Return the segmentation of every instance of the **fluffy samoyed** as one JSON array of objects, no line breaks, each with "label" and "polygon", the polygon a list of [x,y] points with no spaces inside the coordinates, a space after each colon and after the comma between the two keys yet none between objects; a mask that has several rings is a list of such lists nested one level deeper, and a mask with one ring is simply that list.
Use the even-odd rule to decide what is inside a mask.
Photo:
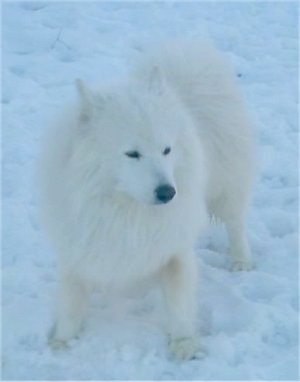
[{"label": "fluffy samoyed", "polygon": [[253,141],[249,121],[234,71],[226,58],[209,42],[182,41],[169,43],[143,54],[127,79],[93,91],[80,80],[76,82],[79,98],[78,105],[66,109],[47,141],[42,159],[43,213],[46,226],[59,257],[58,265],[60,280],[55,322],[49,338],[53,346],[63,345],[78,334],[87,311],[87,296],[93,287],[121,289],[154,276],[159,280],[166,301],[170,350],[178,359],[188,359],[196,356],[201,349],[196,333],[197,289],[197,264],[194,248],[196,240],[212,215],[223,222],[228,232],[233,270],[247,270],[251,268],[251,257],[245,230],[245,220],[253,175]]}]

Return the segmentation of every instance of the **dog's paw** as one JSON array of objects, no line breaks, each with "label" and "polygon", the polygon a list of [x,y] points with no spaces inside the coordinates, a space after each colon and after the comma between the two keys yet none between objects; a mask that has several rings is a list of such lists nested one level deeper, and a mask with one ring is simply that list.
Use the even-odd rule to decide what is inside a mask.
[{"label": "dog's paw", "polygon": [[65,350],[69,348],[69,344],[67,339],[60,338],[57,334],[57,329],[56,325],[53,325],[48,334],[48,345],[54,350]]},{"label": "dog's paw", "polygon": [[48,340],[48,343],[52,350],[67,350],[69,347],[69,343],[65,340],[60,339],[56,338],[55,338]]},{"label": "dog's paw", "polygon": [[170,339],[169,346],[170,351],[174,357],[176,359],[180,361],[203,358],[206,352],[204,348],[200,344],[199,338],[195,337],[185,337],[181,338]]},{"label": "dog's paw", "polygon": [[231,266],[230,270],[234,272],[245,271],[250,271],[254,269],[255,268],[254,263],[250,260],[241,260],[239,261],[234,261]]}]

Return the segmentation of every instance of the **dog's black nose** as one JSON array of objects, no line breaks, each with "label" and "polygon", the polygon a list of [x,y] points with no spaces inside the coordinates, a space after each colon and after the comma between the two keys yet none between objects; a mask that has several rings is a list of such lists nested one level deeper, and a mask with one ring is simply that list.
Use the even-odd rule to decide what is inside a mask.
[{"label": "dog's black nose", "polygon": [[155,190],[156,198],[159,202],[163,203],[167,203],[171,200],[172,200],[176,193],[175,188],[167,184],[159,186]]}]

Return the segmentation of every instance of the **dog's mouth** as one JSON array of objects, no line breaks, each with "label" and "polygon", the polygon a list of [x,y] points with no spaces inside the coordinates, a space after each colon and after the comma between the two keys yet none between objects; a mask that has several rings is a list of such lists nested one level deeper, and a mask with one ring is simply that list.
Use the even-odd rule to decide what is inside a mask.
[{"label": "dog's mouth", "polygon": [[173,199],[172,197],[172,199],[168,201],[163,201],[165,202],[155,200],[153,204],[153,205],[157,206],[161,206],[170,205]]}]

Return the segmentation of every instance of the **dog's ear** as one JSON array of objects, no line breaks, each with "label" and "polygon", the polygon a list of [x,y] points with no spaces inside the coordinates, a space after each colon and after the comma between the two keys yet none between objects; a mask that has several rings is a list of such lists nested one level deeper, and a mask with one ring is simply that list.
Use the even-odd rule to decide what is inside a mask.
[{"label": "dog's ear", "polygon": [[88,121],[91,118],[93,110],[93,95],[92,91],[88,88],[83,80],[77,78],[75,82],[79,97],[80,106],[79,115],[80,120],[84,121]]},{"label": "dog's ear", "polygon": [[163,77],[161,72],[158,66],[154,66],[151,70],[150,72],[149,81],[148,87],[149,91],[157,95],[162,95],[164,92],[164,88],[165,86]]}]

